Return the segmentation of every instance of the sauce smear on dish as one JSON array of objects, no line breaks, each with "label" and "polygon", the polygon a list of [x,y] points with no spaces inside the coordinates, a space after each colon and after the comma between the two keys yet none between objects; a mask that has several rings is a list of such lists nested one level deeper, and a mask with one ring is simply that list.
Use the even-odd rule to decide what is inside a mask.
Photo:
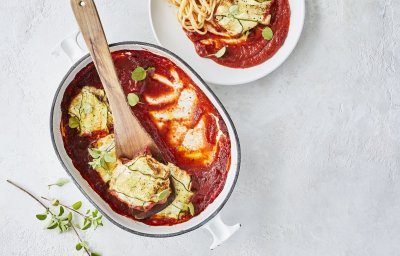
[{"label": "sauce smear on dish", "polygon": [[[230,152],[231,146],[227,128],[222,118],[211,102],[184,71],[167,58],[142,50],[124,50],[111,53],[120,82],[126,95],[133,93],[139,96],[139,102],[131,108],[133,112],[147,131],[152,136],[168,164],[156,166],[164,170],[165,175],[170,173],[176,196],[171,205],[150,217],[143,219],[135,219],[137,207],[145,209],[152,206],[153,201],[137,205],[151,190],[146,190],[136,198],[129,194],[132,190],[128,186],[135,176],[148,177],[147,184],[153,184],[156,190],[162,186],[155,181],[155,177],[148,173],[134,172],[138,170],[129,167],[137,165],[154,167],[152,159],[141,158],[139,162],[121,163],[115,162],[114,157],[112,117],[102,85],[92,62],[79,72],[64,93],[62,104],[62,120],[60,127],[66,151],[82,176],[90,185],[110,206],[117,213],[150,225],[172,225],[186,221],[202,212],[220,193],[225,183],[231,160]],[[145,69],[145,79],[134,80],[132,72],[139,67]],[[165,201],[163,197],[166,193],[157,193],[151,197],[159,196],[159,201]],[[114,174],[119,171],[119,176]]]}]

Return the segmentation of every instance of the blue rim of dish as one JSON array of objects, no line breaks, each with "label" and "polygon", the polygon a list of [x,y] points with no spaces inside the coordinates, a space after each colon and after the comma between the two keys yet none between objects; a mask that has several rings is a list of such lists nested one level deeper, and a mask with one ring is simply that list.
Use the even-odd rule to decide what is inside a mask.
[{"label": "blue rim of dish", "polygon": [[119,223],[105,213],[84,190],[80,184],[75,179],[65,164],[56,146],[55,137],[53,130],[53,118],[55,109],[55,105],[61,89],[65,81],[76,67],[91,55],[87,54],[78,60],[69,70],[60,83],[55,93],[52,104],[50,116],[50,128],[52,143],[53,147],[60,162],[63,167],[78,188],[89,201],[93,205],[111,222],[115,225],[124,230],[134,234],[147,237],[162,238],[177,236],[196,230],[214,218],[223,208],[229,199],[234,189],[237,182],[240,170],[241,156],[240,144],[236,129],[228,113],[218,98],[212,90],[193,68],[177,55],[170,51],[160,46],[149,43],[134,41],[124,41],[122,42],[110,44],[109,47],[112,47],[124,45],[134,45],[148,47],[152,47],[162,51],[170,55],[175,58],[190,70],[212,95],[226,116],[229,123],[232,128],[237,146],[237,165],[234,180],[230,189],[226,197],[213,213],[200,223],[194,226],[184,230],[172,233],[164,234],[152,234],[140,232],[127,227]]}]

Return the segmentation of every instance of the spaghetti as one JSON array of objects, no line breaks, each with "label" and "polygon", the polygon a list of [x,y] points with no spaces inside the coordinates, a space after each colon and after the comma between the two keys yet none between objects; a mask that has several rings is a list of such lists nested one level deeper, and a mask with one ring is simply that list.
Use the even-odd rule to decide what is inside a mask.
[{"label": "spaghetti", "polygon": [[171,3],[178,7],[177,17],[183,28],[188,31],[197,33],[203,35],[207,33],[207,26],[205,26],[206,21],[212,20],[213,18],[214,11],[220,1],[221,0],[170,0]]}]

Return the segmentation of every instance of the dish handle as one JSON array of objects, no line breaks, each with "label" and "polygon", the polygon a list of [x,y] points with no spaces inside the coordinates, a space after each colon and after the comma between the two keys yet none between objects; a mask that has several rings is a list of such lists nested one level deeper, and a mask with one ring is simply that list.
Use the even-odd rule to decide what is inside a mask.
[{"label": "dish handle", "polygon": [[67,37],[63,40],[61,42],[57,48],[53,51],[53,54],[57,55],[61,52],[65,53],[70,59],[73,63],[79,60],[83,55],[87,53],[86,51],[81,48],[78,42],[78,38],[80,34],[80,31],[76,31]]},{"label": "dish handle", "polygon": [[236,224],[232,226],[227,225],[222,221],[220,213],[219,215],[218,213],[215,217],[203,226],[206,229],[210,232],[213,238],[213,242],[210,247],[211,251],[223,243],[230,238],[233,234],[237,232],[241,226],[241,224]]}]

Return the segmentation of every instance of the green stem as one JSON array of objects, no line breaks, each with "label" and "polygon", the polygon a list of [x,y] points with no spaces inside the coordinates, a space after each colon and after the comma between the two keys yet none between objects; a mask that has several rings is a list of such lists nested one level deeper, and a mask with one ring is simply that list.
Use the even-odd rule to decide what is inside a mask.
[{"label": "green stem", "polygon": [[5,180],[9,183],[16,187],[30,196],[35,200],[42,206],[51,213],[49,207],[48,207],[36,197],[31,193],[25,189],[13,182],[9,180]]},{"label": "green stem", "polygon": [[[35,200],[42,206],[47,210],[50,211],[48,212],[54,216],[55,216],[55,214],[51,212],[51,210],[41,201],[38,198],[28,191],[15,183],[9,180],[6,180],[7,182],[16,187],[30,196]],[[71,226],[78,238],[81,243],[83,243],[83,241],[71,221],[69,221],[70,226]],[[84,247],[86,253],[90,256],[90,253],[88,249]],[[42,197],[43,199],[48,200],[47,198]],[[69,209],[70,209],[69,207],[62,205],[65,207]]]},{"label": "green stem", "polygon": [[[87,218],[89,217],[76,210],[64,204],[60,203],[59,203],[60,205],[70,210],[71,211],[72,211],[80,215],[85,218]],[[41,198],[47,201],[51,202],[52,200],[49,199],[42,196]]]},{"label": "green stem", "polygon": [[[69,221],[69,222],[71,226],[78,238],[81,244],[84,244],[84,242],[80,236],[76,229],[71,221]],[[87,246],[83,246],[83,247],[85,251],[88,255],[89,256],[90,256],[90,252],[89,251],[86,247]]]}]

